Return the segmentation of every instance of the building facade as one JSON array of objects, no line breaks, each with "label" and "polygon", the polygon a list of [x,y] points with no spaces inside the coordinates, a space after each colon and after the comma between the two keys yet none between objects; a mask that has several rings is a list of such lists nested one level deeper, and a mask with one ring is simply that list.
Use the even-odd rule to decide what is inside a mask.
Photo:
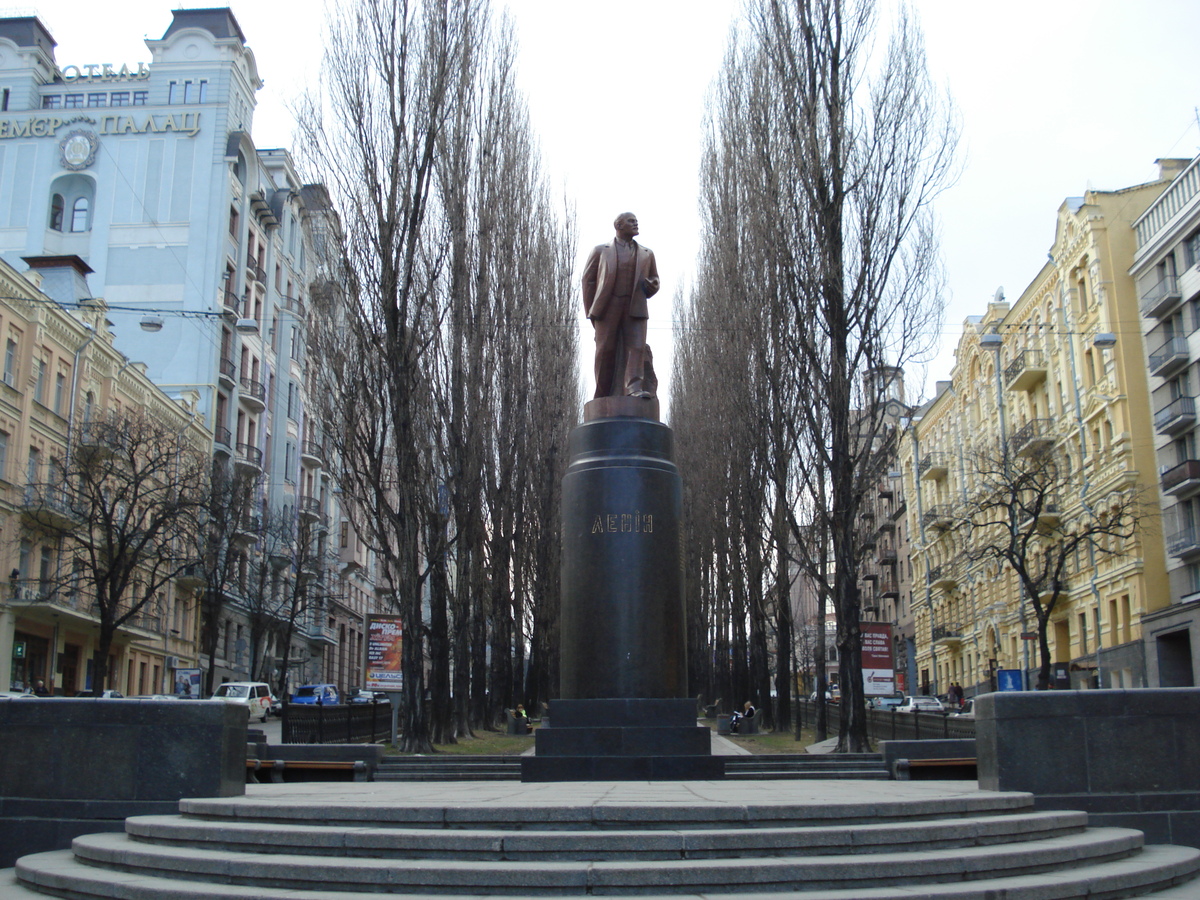
[{"label": "building facade", "polygon": [[115,689],[130,695],[173,691],[173,670],[197,664],[196,584],[184,578],[168,584],[158,597],[119,630],[109,656],[107,684],[93,685],[92,660],[98,645],[99,621],[87,585],[70,585],[64,575],[71,565],[70,549],[40,526],[51,516],[71,516],[63,472],[72,436],[98,414],[113,410],[140,411],[156,418],[201,451],[211,452],[211,435],[198,418],[195,391],[170,399],[149,380],[143,369],[115,349],[105,309],[86,289],[87,266],[77,257],[31,258],[34,280],[55,294],[50,296],[0,260],[0,330],[5,342],[4,370],[0,385],[0,566],[11,575],[0,591],[0,659],[12,661],[4,689],[26,690],[41,679],[51,693],[70,696],[97,687]]},{"label": "building facade", "polygon": [[[1094,191],[1062,203],[1048,262],[1012,305],[999,293],[984,315],[967,320],[950,381],[939,383],[937,396],[918,411],[900,450],[910,528],[919,691],[938,694],[957,681],[968,695],[996,689],[998,669],[1022,671],[1027,689],[1035,686],[1040,643],[1032,602],[1010,565],[988,550],[998,532],[1024,544],[1028,559],[1047,561],[1090,521],[1109,522],[1131,497],[1143,514],[1134,533],[1121,538],[1101,533],[1064,558],[1061,575],[1035,585],[1039,602],[1054,601],[1046,631],[1056,687],[1137,687],[1149,684],[1140,622],[1167,604],[1164,550],[1157,512],[1157,484],[1148,380],[1139,333],[1126,325],[1137,320],[1138,296],[1128,271],[1134,255],[1133,221],[1163,192],[1177,169],[1164,165],[1161,180],[1113,192]],[[1007,508],[990,505],[1005,484],[1013,489]]]},{"label": "building facade", "polygon": [[1130,275],[1137,281],[1150,382],[1156,452],[1160,482],[1169,582],[1169,603],[1141,618],[1149,682],[1152,686],[1171,687],[1200,685],[1200,460],[1195,398],[1200,390],[1200,279],[1200,157],[1187,163],[1175,180],[1135,223],[1137,248]]},{"label": "building facade", "polygon": [[195,395],[197,411],[212,434],[215,461],[256,476],[259,484],[244,513],[247,556],[265,552],[264,523],[305,518],[314,545],[305,557],[322,560],[317,571],[303,573],[314,589],[294,628],[290,653],[274,648],[259,671],[250,671],[251,610],[264,599],[245,596],[255,581],[244,574],[234,580],[228,602],[221,603],[217,651],[203,661],[219,681],[281,677],[269,669],[287,655],[290,684],[326,679],[335,670],[343,689],[356,682],[345,653],[361,643],[362,619],[333,615],[335,605],[352,590],[342,575],[335,535],[341,523],[320,434],[306,413],[306,326],[312,252],[305,201],[315,186],[303,184],[286,149],[257,149],[251,136],[257,93],[262,84],[253,52],[229,9],[176,10],[160,40],[146,40],[150,60],[84,65],[55,58],[53,38],[37,18],[0,19],[0,257],[20,270],[23,257],[72,254],[88,262],[92,290],[107,301],[117,349],[145,364],[148,377],[170,396]]}]

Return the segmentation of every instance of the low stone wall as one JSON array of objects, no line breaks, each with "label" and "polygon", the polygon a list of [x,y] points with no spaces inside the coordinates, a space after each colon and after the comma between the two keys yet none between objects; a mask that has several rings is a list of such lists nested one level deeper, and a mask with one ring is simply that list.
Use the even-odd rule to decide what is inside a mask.
[{"label": "low stone wall", "polygon": [[0,868],[12,866],[17,858],[28,853],[69,847],[72,838],[81,834],[122,830],[127,816],[175,812],[182,797],[225,797],[245,794],[246,709],[223,703],[92,699],[24,699],[0,700]]},{"label": "low stone wall", "polygon": [[1200,688],[992,693],[976,698],[976,741],[979,787],[991,790],[1032,792],[1040,809],[1072,809],[1088,811],[1092,824],[1137,828],[1145,832],[1147,843],[1168,843],[1200,847]]}]

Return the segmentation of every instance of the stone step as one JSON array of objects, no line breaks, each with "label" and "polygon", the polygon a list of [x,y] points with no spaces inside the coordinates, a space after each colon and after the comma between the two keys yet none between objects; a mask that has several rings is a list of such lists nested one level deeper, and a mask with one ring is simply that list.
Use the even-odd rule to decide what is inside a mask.
[{"label": "stone step", "polygon": [[919,878],[922,884],[1023,875],[1125,858],[1138,852],[1144,843],[1140,831],[1099,827],[1089,831],[1015,844],[885,853],[821,856],[774,856],[655,860],[539,861],[432,859],[393,860],[362,856],[320,857],[305,853],[251,853],[145,844],[118,833],[76,837],[72,849],[77,861],[96,867],[196,880],[219,880],[251,887],[288,887],[302,889],[333,883],[342,889],[396,893],[437,892],[491,892],[516,895],[720,891],[737,884],[742,890],[798,891],[849,886],[868,887],[905,884]]},{"label": "stone step", "polygon": [[668,860],[763,856],[797,853],[808,855],[858,854],[998,845],[1080,833],[1086,828],[1086,813],[1053,811],[991,816],[965,820],[957,818],[900,823],[799,828],[748,828],[641,831],[628,830],[586,831],[561,830],[509,831],[495,829],[374,827],[344,829],[312,824],[212,821],[185,816],[139,816],[126,820],[126,833],[137,841],[165,846],[262,853],[302,853],[324,856],[368,855],[386,859],[436,858],[486,860]]},{"label": "stone step", "polygon": [[[693,791],[674,791],[667,802],[596,802],[590,798],[606,796],[613,789],[606,783],[582,782],[568,795],[575,800],[561,800],[561,786],[550,785],[556,800],[540,806],[536,786],[511,787],[505,782],[471,789],[476,803],[446,805],[441,787],[379,786],[380,791],[404,791],[402,803],[387,797],[349,801],[339,785],[306,785],[302,795],[276,789],[284,786],[258,786],[244,797],[183,799],[178,806],[183,815],[243,822],[312,823],[343,827],[396,826],[515,829],[682,829],[724,827],[795,827],[910,822],[936,818],[985,816],[1033,811],[1033,795],[1017,792],[978,792],[973,787],[950,793],[931,787],[913,796],[874,788],[871,797],[859,799],[853,791],[844,793],[839,782],[814,782],[787,794],[764,782],[738,788],[738,803],[698,798]],[[913,783],[904,783],[909,794],[917,788]]]},{"label": "stone step", "polygon": [[[1200,885],[1189,881],[1200,867],[1200,851],[1185,847],[1151,846],[1130,857],[1081,865],[1060,871],[963,881],[876,886],[830,887],[808,884],[787,896],[811,900],[1022,900],[1071,900],[1147,896],[1159,900],[1196,900]],[[203,882],[169,875],[160,876],[141,871],[116,873],[81,863],[69,850],[26,856],[0,883],[0,896],[7,900],[28,900],[49,895],[76,900],[115,898],[126,900],[228,900],[250,896],[260,900],[375,900],[380,893],[340,889],[344,886],[331,882],[297,888],[258,884],[250,891],[238,884]],[[638,892],[642,900],[747,900],[748,891],[695,892],[680,885],[669,885],[669,892]],[[465,892],[406,893],[410,900],[444,900],[448,896],[476,898],[498,894],[497,885],[490,885],[485,895]],[[781,900],[781,894],[757,892],[752,887],[748,895]],[[541,893],[544,898],[580,896],[581,892]],[[509,895],[528,893],[520,884]],[[30,888],[39,885],[46,888],[46,894]]]}]

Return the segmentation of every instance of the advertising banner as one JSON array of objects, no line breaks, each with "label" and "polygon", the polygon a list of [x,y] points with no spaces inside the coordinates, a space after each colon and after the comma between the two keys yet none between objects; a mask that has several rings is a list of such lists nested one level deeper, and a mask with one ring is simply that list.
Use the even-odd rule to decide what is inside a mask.
[{"label": "advertising banner", "polygon": [[174,672],[174,692],[178,697],[201,698],[201,686],[202,670],[198,668],[176,668]]},{"label": "advertising banner", "polygon": [[896,690],[892,650],[892,634],[891,625],[886,623],[864,623],[860,626],[862,633],[862,663],[865,696],[892,696]]},{"label": "advertising banner", "polygon": [[386,615],[367,615],[366,628],[367,635],[365,669],[363,685],[366,690],[391,691],[401,691],[403,682],[402,667],[402,649],[403,629],[401,617]]}]

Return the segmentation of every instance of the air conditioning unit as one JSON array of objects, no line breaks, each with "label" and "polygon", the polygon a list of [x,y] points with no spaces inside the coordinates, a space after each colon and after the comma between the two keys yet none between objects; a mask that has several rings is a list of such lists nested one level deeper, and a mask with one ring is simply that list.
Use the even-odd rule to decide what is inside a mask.
[{"label": "air conditioning unit", "polygon": [[182,667],[180,658],[176,656],[165,656],[165,664],[167,669],[177,669]]}]

